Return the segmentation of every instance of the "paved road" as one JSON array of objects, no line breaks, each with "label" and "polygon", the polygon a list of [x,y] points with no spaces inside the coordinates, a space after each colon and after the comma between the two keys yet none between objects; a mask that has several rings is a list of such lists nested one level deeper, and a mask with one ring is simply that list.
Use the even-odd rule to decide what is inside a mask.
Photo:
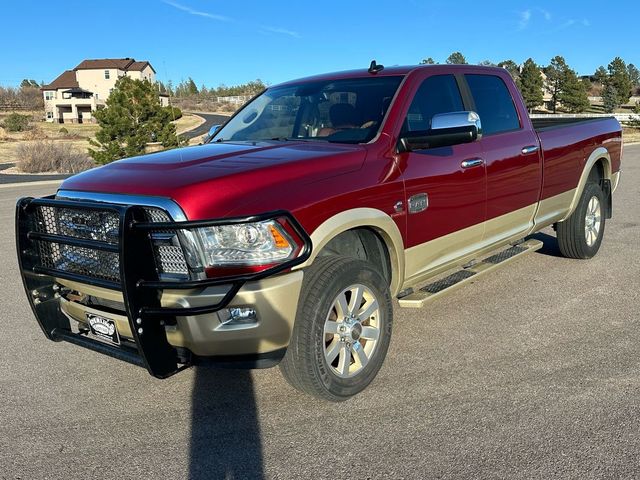
[{"label": "paved road", "polygon": [[[27,174],[0,174],[0,184],[23,183],[38,182],[52,180],[61,180],[69,177],[71,175],[65,174],[35,174],[31,175]],[[5,163],[0,165],[0,171],[14,166],[14,163]]]},{"label": "paved road", "polygon": [[183,136],[189,139],[205,135],[213,125],[222,124],[230,117],[227,115],[213,114],[207,113],[193,112],[197,115],[205,119],[205,122],[201,125],[194,129],[184,133]]},{"label": "paved road", "polygon": [[46,341],[34,322],[19,285],[12,232],[14,199],[23,194],[43,195],[52,188],[23,186],[19,189],[0,189],[0,220],[7,226],[0,238],[1,305],[4,314],[0,326],[0,478],[173,478],[177,479],[254,478],[628,478],[640,477],[640,212],[640,146],[627,147],[622,182],[615,199],[615,218],[608,224],[602,252],[591,261],[559,259],[555,239],[546,233],[545,248],[421,310],[396,310],[394,337],[386,363],[374,384],[359,397],[339,405],[321,403],[292,390],[274,369],[251,372],[193,369],[164,381],[154,380],[142,370],[75,347]]}]

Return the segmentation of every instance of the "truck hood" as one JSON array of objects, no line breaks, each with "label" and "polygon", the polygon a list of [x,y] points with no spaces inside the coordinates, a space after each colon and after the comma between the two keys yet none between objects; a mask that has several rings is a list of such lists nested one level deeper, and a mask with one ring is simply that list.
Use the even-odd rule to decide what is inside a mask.
[{"label": "truck hood", "polygon": [[359,145],[341,145],[322,142],[287,141],[283,142],[263,142],[215,143],[160,152],[122,160],[78,174],[66,180],[61,186],[62,190],[156,196],[173,199],[181,206],[188,218],[193,220],[223,216],[249,202],[254,203],[257,197],[314,182],[360,169],[366,156],[366,149]]}]

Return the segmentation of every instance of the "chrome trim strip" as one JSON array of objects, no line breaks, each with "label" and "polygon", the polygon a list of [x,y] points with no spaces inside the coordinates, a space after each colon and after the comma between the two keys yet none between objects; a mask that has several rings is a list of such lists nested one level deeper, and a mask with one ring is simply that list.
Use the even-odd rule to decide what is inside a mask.
[{"label": "chrome trim strip", "polygon": [[180,206],[174,201],[168,198],[160,197],[137,195],[117,194],[66,190],[59,190],[56,195],[56,198],[62,198],[72,200],[84,200],[125,205],[135,205],[160,208],[168,212],[173,221],[184,221],[188,220]]}]

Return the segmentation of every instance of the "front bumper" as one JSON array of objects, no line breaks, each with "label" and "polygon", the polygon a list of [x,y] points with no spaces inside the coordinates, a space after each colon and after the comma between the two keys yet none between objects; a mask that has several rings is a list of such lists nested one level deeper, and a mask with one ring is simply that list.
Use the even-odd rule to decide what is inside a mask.
[{"label": "front bumper", "polygon": [[[303,271],[289,272],[291,268],[304,262],[311,254],[311,240],[303,229],[289,213],[281,211],[250,217],[208,221],[153,223],[146,221],[143,209],[138,206],[48,198],[39,199],[25,198],[18,202],[16,216],[17,250],[23,282],[33,311],[45,335],[51,340],[66,341],[145,367],[153,375],[160,378],[169,376],[197,361],[199,357],[266,354],[286,347],[291,333],[303,276]],[[260,221],[270,218],[283,218],[303,243],[302,249],[295,259],[260,272],[229,277],[181,281],[161,280],[155,267],[150,233],[157,231],[175,231],[225,223]],[[35,225],[36,219],[35,210],[41,207],[110,212],[119,215],[119,233],[117,245],[92,240],[39,232]],[[41,258],[42,250],[38,246],[43,242],[117,254],[120,271],[120,283],[55,269]],[[74,331],[70,319],[82,323],[87,313],[99,314],[113,320],[125,341],[118,346],[103,342]],[[257,310],[258,322],[242,328],[222,326],[215,312],[231,306],[250,306]],[[82,304],[60,293],[61,288],[122,304],[122,311],[98,309]]]}]

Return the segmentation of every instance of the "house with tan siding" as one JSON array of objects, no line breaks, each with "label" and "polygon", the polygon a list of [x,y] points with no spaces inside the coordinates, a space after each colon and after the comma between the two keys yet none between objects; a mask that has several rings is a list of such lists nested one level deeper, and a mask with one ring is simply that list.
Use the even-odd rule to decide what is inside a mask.
[{"label": "house with tan siding", "polygon": [[[155,83],[155,70],[148,61],[137,61],[131,58],[121,59],[94,59],[84,60],[72,70],[65,71],[49,84],[42,87],[45,107],[45,116],[47,121],[59,123],[84,123],[93,121],[93,112],[103,107],[118,79],[124,75],[134,79],[145,80]],[[160,94],[160,99],[163,105],[168,105],[168,97]]]}]

